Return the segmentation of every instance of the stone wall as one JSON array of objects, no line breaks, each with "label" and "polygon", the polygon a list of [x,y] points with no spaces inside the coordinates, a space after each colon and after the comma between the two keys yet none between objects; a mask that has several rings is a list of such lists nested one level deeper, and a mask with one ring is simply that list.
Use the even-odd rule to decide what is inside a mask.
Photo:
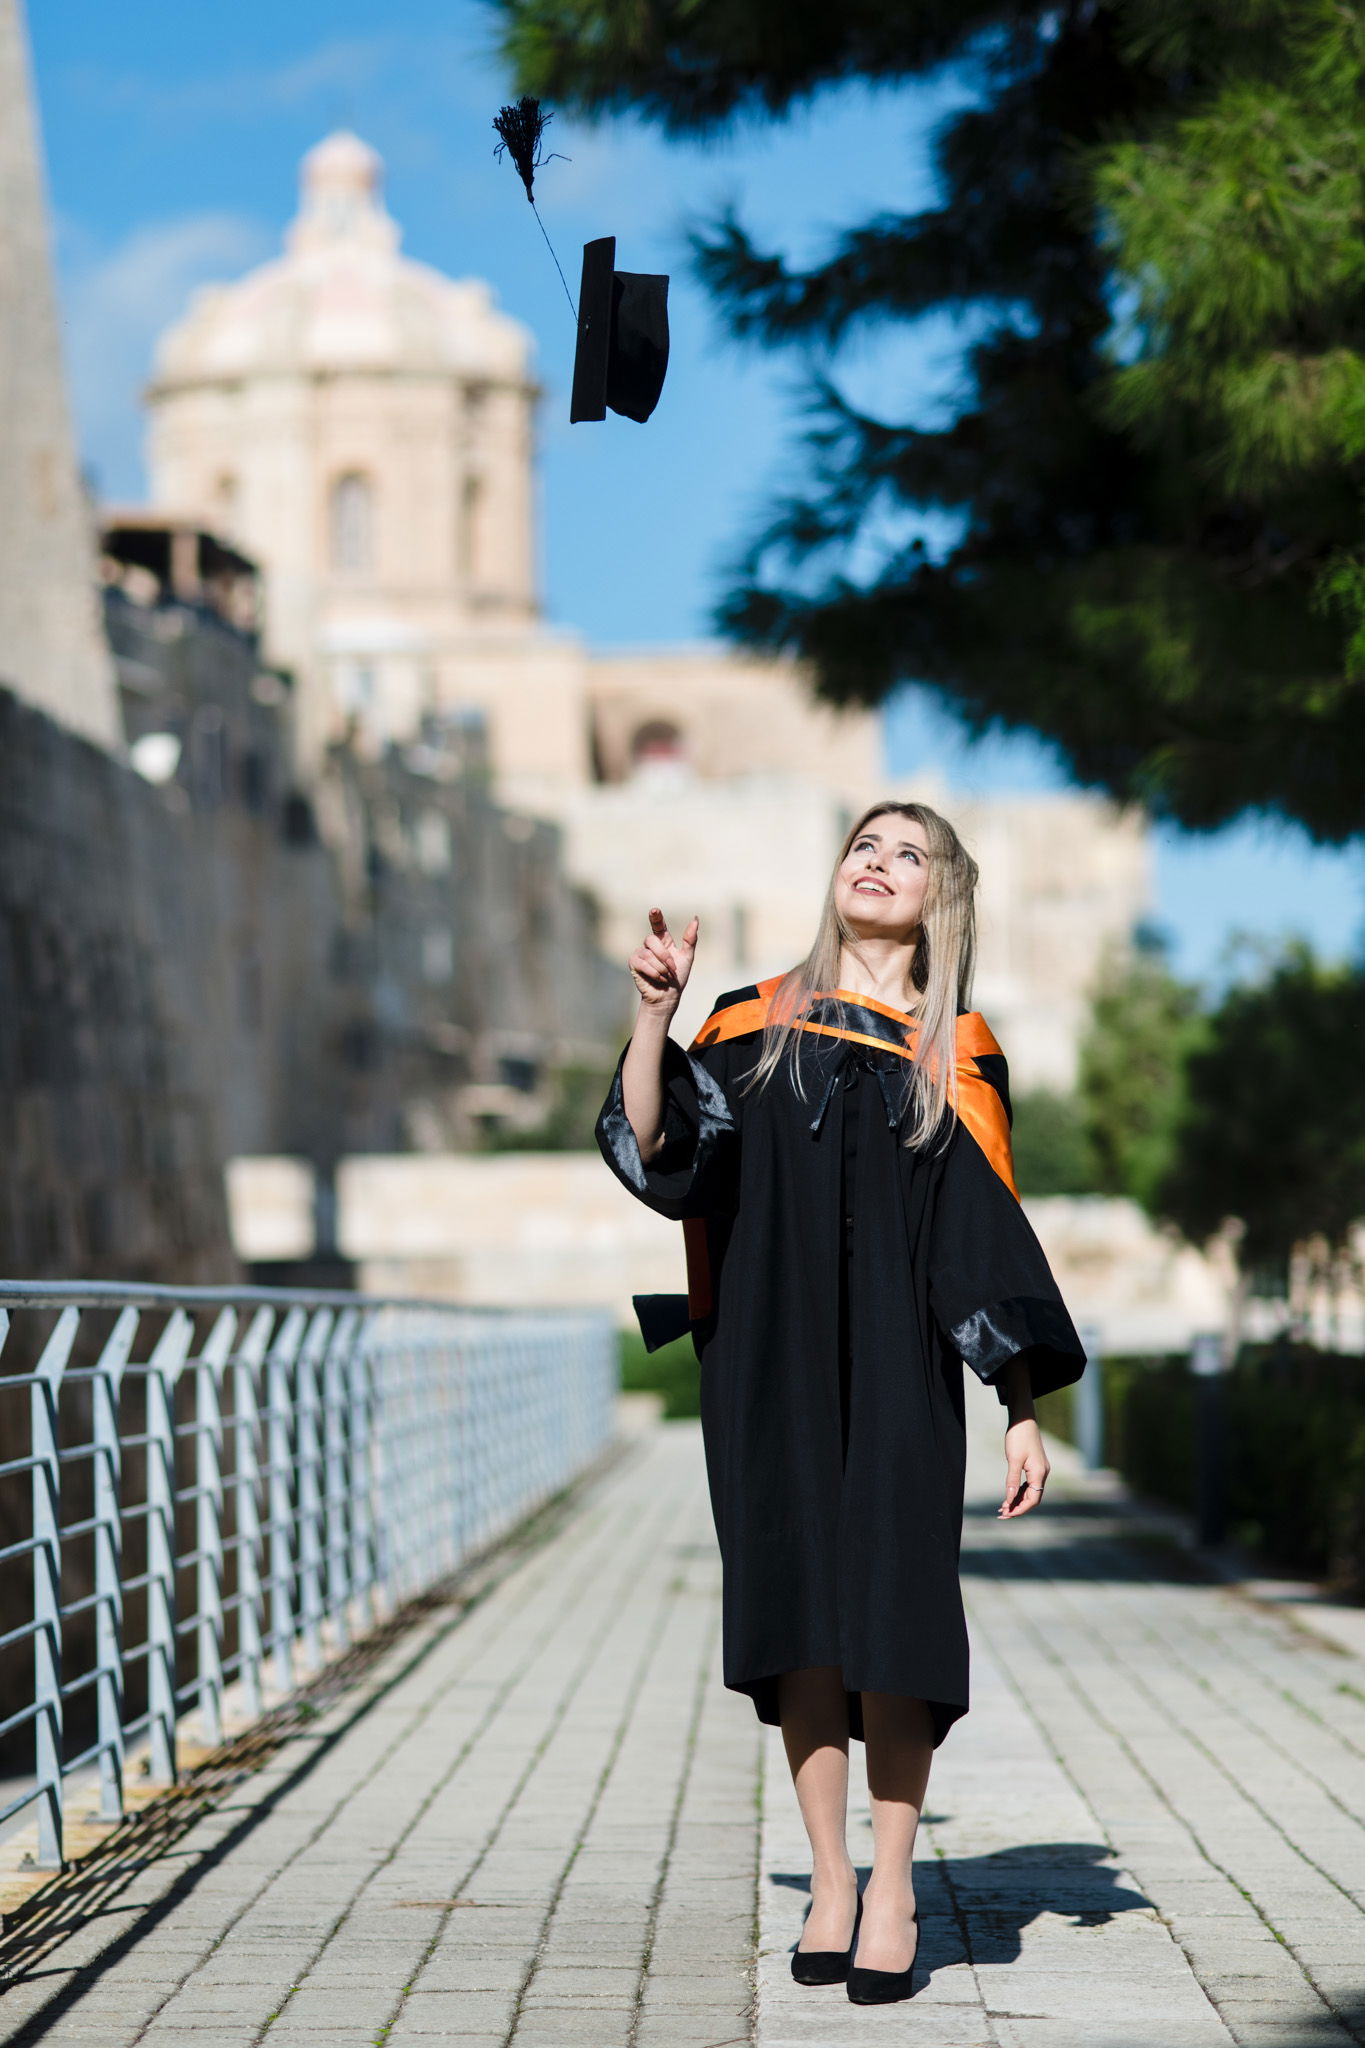
[{"label": "stone wall", "polygon": [[213,1060],[206,1030],[206,956],[184,828],[127,766],[0,690],[0,1271],[22,1278],[85,1277],[205,1282],[234,1275],[222,1181],[227,1128],[212,1086]]},{"label": "stone wall", "polygon": [[[490,799],[475,736],[368,761],[340,747],[307,793],[291,786],[280,718],[259,703],[261,677],[252,640],[180,606],[120,622],[125,662],[134,626],[142,635],[142,733],[180,742],[176,769],[159,786],[7,693],[0,693],[0,1270],[14,1275],[205,1281],[234,1275],[222,1179],[228,1157],[277,1152],[305,1158],[319,1176],[319,1252],[331,1254],[327,1192],[335,1162],[348,1154],[465,1143],[487,1122],[529,1115],[557,1067],[608,1063],[621,1026],[626,977],[600,959],[591,904],[564,880],[554,829],[504,813]],[[159,699],[155,688],[157,646],[167,651]]]}]

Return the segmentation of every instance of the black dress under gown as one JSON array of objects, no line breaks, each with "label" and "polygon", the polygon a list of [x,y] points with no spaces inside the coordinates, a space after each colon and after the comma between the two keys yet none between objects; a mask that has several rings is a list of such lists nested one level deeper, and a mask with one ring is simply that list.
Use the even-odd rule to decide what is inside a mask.
[{"label": "black dress under gown", "polygon": [[[958,1573],[965,1462],[963,1359],[988,1383],[1023,1353],[1037,1394],[1077,1380],[1085,1355],[1035,1236],[1011,1188],[962,1118],[939,1148],[908,1149],[900,1127],[905,1055],[841,1034],[800,1036],[800,1092],[785,1062],[763,1088],[743,1089],[763,1046],[761,1028],[683,1050],[666,1045],[664,1147],[646,1168],[624,1111],[619,1068],[597,1126],[602,1154],[632,1194],[689,1229],[689,1267],[710,1266],[689,1318],[700,1361],[702,1422],[711,1502],[723,1560],[724,1682],[752,1697],[761,1720],[776,1724],[778,1675],[814,1665],[839,1667],[848,1694],[851,1732],[861,1737],[861,1691],[885,1691],[927,1701],[938,1742],[968,1706],[968,1646]],[[907,1022],[884,1005],[861,1006],[857,1020],[884,1034]],[[713,1016],[754,1014],[752,988],[721,999]],[[989,1077],[1008,1110],[1003,1058]],[[645,1323],[661,1298],[640,1303]]]}]

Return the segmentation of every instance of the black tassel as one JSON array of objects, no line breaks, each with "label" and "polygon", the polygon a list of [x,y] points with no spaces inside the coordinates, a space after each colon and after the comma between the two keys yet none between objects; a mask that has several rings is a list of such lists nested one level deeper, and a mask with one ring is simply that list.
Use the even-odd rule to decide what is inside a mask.
[{"label": "black tassel", "polygon": [[540,101],[524,94],[515,105],[503,106],[492,124],[501,139],[494,154],[499,159],[508,152],[525,187],[528,200],[534,203],[533,187],[534,173],[546,159],[542,154],[542,142],[545,128],[553,116],[542,111]]},{"label": "black tassel", "polygon": [[527,197],[560,277],[572,316],[577,323],[578,312],[558,258],[535,204],[533,185],[535,171],[545,162],[553,159],[542,154],[543,132],[553,116],[543,111],[538,99],[524,94],[515,105],[501,107],[492,125],[500,138],[494,157],[500,159],[505,152],[510,154],[524,185]]}]

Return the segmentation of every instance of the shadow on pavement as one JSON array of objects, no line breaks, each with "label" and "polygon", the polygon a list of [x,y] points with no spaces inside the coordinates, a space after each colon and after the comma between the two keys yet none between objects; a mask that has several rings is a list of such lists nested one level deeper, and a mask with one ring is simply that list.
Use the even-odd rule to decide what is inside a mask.
[{"label": "shadow on pavement", "polygon": [[[1059,1842],[1024,1845],[975,1857],[925,1859],[916,1867],[916,1888],[922,1923],[921,1958],[927,1971],[966,1961],[994,1965],[1016,1962],[1021,1954],[1023,1930],[1043,1914],[1061,1915],[1077,1927],[1101,1926],[1124,1912],[1151,1908],[1152,1900],[1121,1882],[1110,1851],[1103,1844]],[[769,1883],[808,1892],[809,1872],[770,1872]],[[870,1875],[870,1866],[858,1868],[860,1886]]]},{"label": "shadow on pavement", "polygon": [[1216,1575],[1175,1541],[1141,1529],[1110,1525],[1091,1529],[1069,1527],[1065,1510],[1049,1515],[1046,1538],[1041,1534],[1026,1543],[1012,1540],[1012,1532],[1004,1529],[997,1540],[981,1540],[974,1530],[966,1530],[960,1566],[964,1577],[1031,1579],[1043,1578],[1143,1584],[1217,1584]]},{"label": "shadow on pavement", "polygon": [[[1024,1930],[1044,1914],[1059,1916],[1077,1929],[1103,1926],[1122,1913],[1152,1909],[1154,1902],[1126,1883],[1104,1844],[1079,1842],[1031,1843],[975,1857],[924,1858],[916,1867],[916,1887],[922,1926],[919,1958],[926,1974],[955,1965],[998,1966],[1016,1963],[1022,1955]],[[1365,2039],[1365,1972],[1360,1992],[1337,1998],[1337,2012],[1321,2008],[1298,2015],[1276,2026],[1272,2038],[1263,2029],[1256,2038],[1273,2041],[1273,2048],[1344,2048],[1348,2038]],[[809,1872],[768,1872],[768,1883],[808,1893]],[[1135,2038],[1123,2041],[1096,2037],[1095,2048],[1134,2048]],[[857,1869],[860,1886],[868,1881],[870,1866]],[[1064,1944],[1064,1929],[1055,1937]]]}]

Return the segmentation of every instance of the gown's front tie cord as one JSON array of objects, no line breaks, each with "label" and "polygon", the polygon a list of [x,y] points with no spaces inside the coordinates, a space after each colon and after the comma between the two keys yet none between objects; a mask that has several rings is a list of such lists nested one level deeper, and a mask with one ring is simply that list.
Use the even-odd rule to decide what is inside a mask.
[{"label": "gown's front tie cord", "polygon": [[898,1132],[900,1120],[900,1104],[894,1099],[891,1084],[891,1077],[887,1069],[879,1064],[873,1065],[869,1063],[871,1070],[875,1073],[883,1099],[889,1131]]},{"label": "gown's front tie cord", "polygon": [[813,1138],[818,1137],[832,1097],[841,1077],[845,1070],[845,1066],[836,1066],[831,1073],[822,1094],[815,1113],[810,1122],[810,1133]]},{"label": "gown's front tie cord", "polygon": [[882,1095],[889,1130],[897,1132],[900,1122],[900,1106],[893,1094],[890,1075],[884,1066],[857,1049],[851,1049],[831,1072],[809,1126],[812,1137],[818,1138],[833,1095],[841,1080],[846,1087],[851,1087],[858,1073],[867,1072],[875,1075]]}]

